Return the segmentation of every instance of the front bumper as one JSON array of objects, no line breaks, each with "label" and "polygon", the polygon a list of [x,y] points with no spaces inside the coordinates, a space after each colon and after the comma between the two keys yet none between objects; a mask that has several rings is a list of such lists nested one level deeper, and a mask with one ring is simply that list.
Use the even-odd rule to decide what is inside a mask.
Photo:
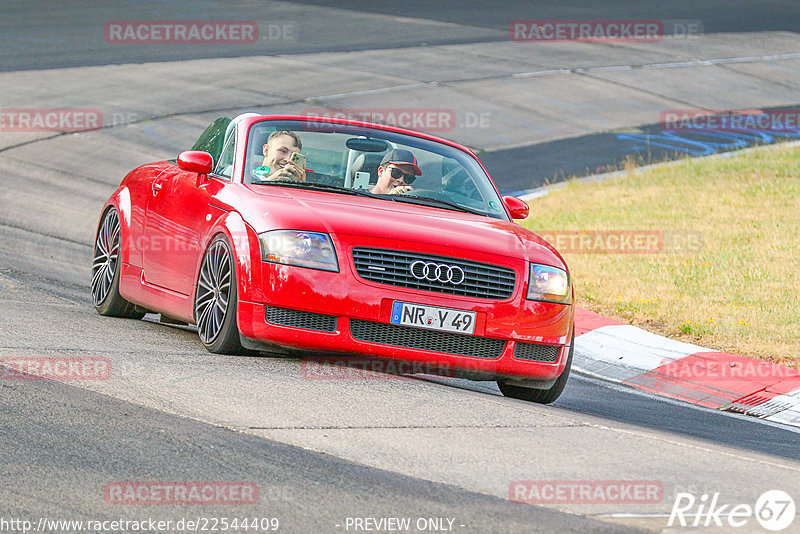
[{"label": "front bumper", "polygon": [[[558,377],[564,369],[569,348],[568,344],[530,343],[512,340],[444,333],[380,322],[267,306],[257,303],[241,302],[239,306],[239,322],[242,335],[252,342],[251,347],[268,346],[313,353],[341,353],[408,361],[418,365],[413,368],[489,380],[499,378],[524,378],[547,380]],[[298,326],[276,325],[266,319],[266,309],[277,310],[284,318],[295,315]],[[315,330],[307,324],[310,316],[318,323],[326,323],[325,330]],[[328,324],[333,324],[333,331],[328,331]],[[465,341],[453,342],[460,338]]]},{"label": "front bumper", "polygon": [[[548,380],[558,377],[565,368],[573,326],[573,306],[527,300],[527,261],[473,254],[471,259],[511,268],[516,272],[518,281],[512,296],[502,302],[405,288],[370,281],[360,277],[353,266],[351,248],[338,242],[340,273],[269,263],[254,265],[252,281],[259,286],[238,303],[238,325],[242,336],[254,343],[312,352],[349,354],[408,361],[424,367],[469,374],[487,379],[500,378],[522,378]],[[395,300],[476,312],[475,332],[472,336],[390,324],[390,316]]]}]

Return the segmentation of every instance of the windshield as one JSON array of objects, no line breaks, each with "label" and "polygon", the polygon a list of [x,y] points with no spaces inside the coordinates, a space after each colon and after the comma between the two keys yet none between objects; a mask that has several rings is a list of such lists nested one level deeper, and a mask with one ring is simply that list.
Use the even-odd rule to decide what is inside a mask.
[{"label": "windshield", "polygon": [[[248,135],[244,183],[272,186],[302,185],[276,181],[264,181],[264,175],[274,170],[265,165],[264,147],[271,133],[278,131],[289,131],[297,135],[301,145],[300,152],[305,158],[307,188],[313,188],[315,184],[324,184],[325,190],[334,191],[338,188],[373,193],[374,198],[427,205],[443,209],[469,212],[500,219],[507,219],[501,200],[482,167],[473,157],[463,151],[441,143],[412,136],[370,128],[302,120],[290,121],[265,120],[251,125]],[[384,156],[398,150],[411,152],[421,174],[413,176],[410,190],[402,194],[378,194],[379,169]]]}]

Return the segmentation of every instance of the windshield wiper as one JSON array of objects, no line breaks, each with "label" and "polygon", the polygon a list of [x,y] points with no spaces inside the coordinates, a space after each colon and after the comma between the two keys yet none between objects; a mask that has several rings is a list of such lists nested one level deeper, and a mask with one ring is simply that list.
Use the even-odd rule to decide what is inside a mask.
[{"label": "windshield wiper", "polygon": [[374,198],[376,197],[368,192],[361,190],[351,189],[333,185],[313,182],[305,182],[290,180],[275,180],[271,181],[263,181],[253,182],[254,185],[277,185],[293,187],[301,189],[328,191],[337,193]]},{"label": "windshield wiper", "polygon": [[443,207],[454,210],[483,216],[488,216],[485,212],[470,208],[451,202],[439,199],[421,196],[397,195],[392,195],[395,200],[414,204],[425,205],[436,207]]}]

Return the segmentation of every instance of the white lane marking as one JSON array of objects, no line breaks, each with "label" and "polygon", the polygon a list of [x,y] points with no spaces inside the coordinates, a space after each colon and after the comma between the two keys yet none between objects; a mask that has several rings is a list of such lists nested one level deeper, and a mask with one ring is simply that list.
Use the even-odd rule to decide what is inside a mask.
[{"label": "white lane marking", "polygon": [[666,338],[630,325],[612,325],[598,328],[575,338],[575,350],[580,352],[582,358],[602,361],[617,365],[621,364],[644,372],[699,352],[715,352],[703,347]]},{"label": "white lane marking", "polygon": [[[731,452],[678,441],[657,435],[651,434],[645,432],[595,424],[586,424],[589,426],[622,434],[626,434],[651,439],[678,446],[697,450],[710,453],[718,456],[720,455],[759,464],[800,472],[800,464],[795,465],[785,464],[759,458],[754,458]],[[719,444],[718,448],[728,447],[731,445]],[[765,455],[768,453],[754,453],[761,455]]]},{"label": "white lane marking", "polygon": [[377,94],[398,91],[406,89],[411,89],[428,86],[434,86],[438,85],[438,82],[425,82],[421,83],[414,83],[388,87],[373,89],[348,92],[336,94],[317,96],[304,99],[304,101],[309,101],[331,99],[356,96]]},{"label": "white lane marking", "polygon": [[[695,59],[684,61],[644,64],[640,65],[612,65],[592,67],[559,68],[510,74],[510,78],[522,78],[544,76],[556,74],[588,74],[596,72],[602,72],[632,70],[636,68],[649,69],[672,68],[688,68],[702,66],[774,61],[794,59],[800,58],[800,53],[786,53],[782,54],[701,60]],[[428,86],[437,86],[441,82],[434,81],[406,84],[382,88],[311,97],[303,100],[308,101],[332,99],[391,92]],[[492,78],[498,78],[498,76],[491,76],[484,78],[476,78],[476,80]]]},{"label": "white lane marking", "polygon": [[800,53],[785,53],[781,54],[725,58],[702,60],[696,59],[680,61],[634,65],[614,65],[591,67],[583,67],[552,69],[543,71],[534,71],[511,74],[515,78],[520,78],[553,74],[582,74],[598,72],[621,70],[633,70],[634,68],[649,69],[676,68],[689,68],[701,66],[707,66],[787,60],[800,58]]}]

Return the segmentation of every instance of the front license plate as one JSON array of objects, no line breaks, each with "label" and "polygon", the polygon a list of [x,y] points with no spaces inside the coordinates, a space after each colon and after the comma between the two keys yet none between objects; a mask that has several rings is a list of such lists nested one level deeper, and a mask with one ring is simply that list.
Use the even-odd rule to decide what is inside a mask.
[{"label": "front license plate", "polygon": [[390,322],[394,324],[462,334],[473,334],[476,320],[476,312],[396,301],[394,300]]}]

